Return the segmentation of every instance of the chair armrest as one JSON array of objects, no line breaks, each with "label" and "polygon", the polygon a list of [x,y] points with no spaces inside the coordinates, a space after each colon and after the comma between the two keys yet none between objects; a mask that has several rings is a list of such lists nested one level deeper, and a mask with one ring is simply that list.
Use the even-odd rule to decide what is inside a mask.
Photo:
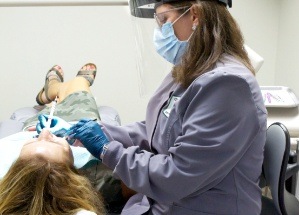
[{"label": "chair armrest", "polygon": [[292,176],[296,174],[297,174],[297,173],[299,169],[299,164],[297,163],[293,163],[295,164],[288,164],[287,167],[285,180],[286,180]]}]

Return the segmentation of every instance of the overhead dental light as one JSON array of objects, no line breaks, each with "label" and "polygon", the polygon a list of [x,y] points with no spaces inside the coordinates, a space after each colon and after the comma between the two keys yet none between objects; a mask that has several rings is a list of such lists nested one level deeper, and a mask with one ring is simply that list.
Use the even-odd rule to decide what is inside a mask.
[{"label": "overhead dental light", "polygon": [[[171,3],[181,1],[188,1],[186,0],[129,0],[129,4],[132,17],[133,16],[143,18],[154,18],[154,14],[155,12],[154,10],[156,5],[158,4]],[[222,3],[229,7],[232,7],[232,0],[218,0],[219,3]]]}]

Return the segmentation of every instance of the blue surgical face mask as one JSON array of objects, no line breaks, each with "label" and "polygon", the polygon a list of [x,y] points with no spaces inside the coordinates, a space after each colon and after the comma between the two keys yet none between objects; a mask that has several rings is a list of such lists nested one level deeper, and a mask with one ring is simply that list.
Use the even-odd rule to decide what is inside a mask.
[{"label": "blue surgical face mask", "polygon": [[158,53],[164,58],[171,63],[175,65],[177,65],[180,63],[181,59],[187,48],[189,39],[192,35],[192,33],[188,40],[184,41],[180,41],[176,36],[174,32],[173,25],[176,21],[189,11],[189,9],[179,17],[173,23],[169,22],[163,24],[161,28],[157,27],[154,32],[154,43],[157,53]]}]

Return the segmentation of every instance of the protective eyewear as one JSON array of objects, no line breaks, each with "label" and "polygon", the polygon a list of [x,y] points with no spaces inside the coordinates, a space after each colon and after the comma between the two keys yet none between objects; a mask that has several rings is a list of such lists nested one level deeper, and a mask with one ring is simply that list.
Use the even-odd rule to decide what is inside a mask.
[{"label": "protective eyewear", "polygon": [[184,7],[179,7],[175,8],[159,13],[154,13],[154,17],[157,23],[160,27],[166,22],[167,17],[165,17],[165,14],[169,12],[179,10],[183,10],[187,11],[191,6],[182,6]]}]

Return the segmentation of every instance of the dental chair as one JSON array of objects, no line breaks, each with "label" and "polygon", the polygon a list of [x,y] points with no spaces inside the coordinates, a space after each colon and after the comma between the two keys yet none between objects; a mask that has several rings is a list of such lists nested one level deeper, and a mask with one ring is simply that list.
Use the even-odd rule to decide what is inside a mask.
[{"label": "dental chair", "polygon": [[[120,180],[115,180],[112,176],[112,171],[103,165],[97,162],[97,164],[80,171],[83,173],[89,178],[96,189],[101,192],[104,192],[103,196],[106,201],[107,215],[115,215],[119,214],[125,203],[123,198],[121,197]],[[0,121],[0,139],[19,132],[22,131],[23,125],[26,120],[31,117],[37,114],[42,108],[41,106],[35,106],[33,107],[26,107],[20,108],[14,111],[9,119]],[[101,119],[104,122],[111,125],[120,125],[121,121],[118,112],[114,108],[107,106],[99,106],[98,108]]]},{"label": "dental chair", "polygon": [[267,135],[266,142],[264,150],[264,154],[263,171],[261,176],[260,185],[261,188],[268,186],[271,192],[272,198],[262,195],[262,208],[261,215],[299,215],[299,202],[297,198],[286,190],[285,182],[292,174],[297,173],[298,169],[298,164],[290,165],[288,164],[290,148],[290,136],[288,131],[286,127],[281,123],[276,122],[270,125],[267,130]]}]

